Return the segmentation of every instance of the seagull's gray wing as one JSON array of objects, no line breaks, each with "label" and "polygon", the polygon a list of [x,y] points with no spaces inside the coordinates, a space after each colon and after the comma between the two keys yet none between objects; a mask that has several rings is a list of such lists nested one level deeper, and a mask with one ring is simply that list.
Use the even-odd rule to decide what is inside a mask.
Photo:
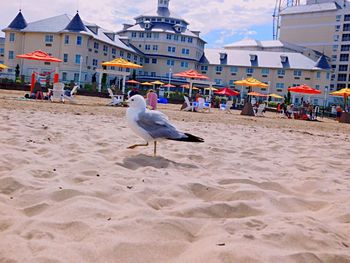
[{"label": "seagull's gray wing", "polygon": [[169,139],[179,139],[185,136],[184,134],[178,131],[177,130],[173,125],[169,123],[167,116],[157,111],[144,111],[146,112],[141,112],[138,116],[138,120],[136,120],[137,125],[138,125],[148,133],[152,138],[156,139],[160,138]]}]

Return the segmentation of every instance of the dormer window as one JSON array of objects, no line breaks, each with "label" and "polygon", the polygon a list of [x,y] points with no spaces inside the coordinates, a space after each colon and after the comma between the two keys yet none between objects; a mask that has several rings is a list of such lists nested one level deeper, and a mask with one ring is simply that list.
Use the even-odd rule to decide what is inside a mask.
[{"label": "dormer window", "polygon": [[250,57],[250,61],[256,61],[257,59],[257,55],[255,54],[251,54],[249,55]]},{"label": "dormer window", "polygon": [[182,26],[178,24],[177,23],[174,27],[174,30],[179,33],[182,31]]},{"label": "dormer window", "polygon": [[288,61],[288,57],[286,55],[282,55],[280,56],[281,60],[282,63],[286,63]]},{"label": "dormer window", "polygon": [[222,60],[226,59],[227,55],[227,53],[220,53],[220,60]]},{"label": "dormer window", "polygon": [[152,27],[152,23],[148,21],[145,21],[144,24],[144,28],[146,29],[150,29]]}]

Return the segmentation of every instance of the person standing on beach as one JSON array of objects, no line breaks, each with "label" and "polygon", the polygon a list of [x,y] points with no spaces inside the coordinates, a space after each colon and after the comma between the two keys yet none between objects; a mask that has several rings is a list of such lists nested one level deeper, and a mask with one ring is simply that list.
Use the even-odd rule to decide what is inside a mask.
[{"label": "person standing on beach", "polygon": [[151,89],[147,92],[147,97],[146,102],[147,100],[147,105],[150,106],[151,110],[156,110],[157,108],[158,97],[156,93]]}]

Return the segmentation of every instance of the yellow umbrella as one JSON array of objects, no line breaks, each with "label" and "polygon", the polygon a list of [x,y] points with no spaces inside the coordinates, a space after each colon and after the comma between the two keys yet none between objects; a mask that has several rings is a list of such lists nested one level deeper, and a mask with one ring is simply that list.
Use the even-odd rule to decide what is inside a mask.
[{"label": "yellow umbrella", "polygon": [[0,69],[7,69],[9,67],[5,65],[0,63]]},{"label": "yellow umbrella", "polygon": [[343,88],[343,89],[330,93],[330,95],[337,96],[342,96],[344,99],[344,109],[346,108],[347,104],[347,97],[349,97],[350,95],[350,88]]},{"label": "yellow umbrella", "polygon": [[153,86],[153,84],[149,82],[144,82],[142,83],[141,84],[141,85],[148,86]]},{"label": "yellow umbrella", "polygon": [[219,89],[213,87],[211,88],[205,88],[205,90],[209,90],[216,91]]},{"label": "yellow umbrella", "polygon": [[259,87],[264,88],[268,87],[268,85],[254,78],[250,77],[248,78],[247,78],[243,80],[239,80],[234,82],[234,84],[242,86]]},{"label": "yellow umbrella", "polygon": [[269,94],[268,97],[272,97],[278,99],[283,99],[283,97],[277,94],[271,93],[273,94]]},{"label": "yellow umbrella", "polygon": [[158,80],[156,81],[151,82],[151,84],[158,85],[164,85],[164,83]]},{"label": "yellow umbrella", "polygon": [[102,66],[111,66],[125,68],[142,68],[142,66],[137,64],[132,63],[122,58],[117,58],[111,61],[102,63]]}]

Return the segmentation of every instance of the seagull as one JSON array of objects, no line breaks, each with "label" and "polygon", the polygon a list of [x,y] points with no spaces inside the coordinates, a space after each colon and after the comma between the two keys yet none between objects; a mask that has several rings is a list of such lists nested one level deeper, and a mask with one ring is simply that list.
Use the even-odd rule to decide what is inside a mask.
[{"label": "seagull", "polygon": [[170,140],[190,142],[198,142],[196,143],[204,142],[204,139],[201,138],[188,133],[184,133],[177,130],[169,121],[168,117],[164,114],[158,111],[152,110],[147,109],[145,99],[140,95],[135,95],[128,99],[128,103],[129,107],[127,110],[126,115],[128,125],[134,133],[145,140],[147,142],[144,144],[135,144],[128,147],[128,149],[133,149],[140,146],[148,146],[150,142],[154,142],[154,156],[156,156],[156,151],[157,141],[166,140]]}]

